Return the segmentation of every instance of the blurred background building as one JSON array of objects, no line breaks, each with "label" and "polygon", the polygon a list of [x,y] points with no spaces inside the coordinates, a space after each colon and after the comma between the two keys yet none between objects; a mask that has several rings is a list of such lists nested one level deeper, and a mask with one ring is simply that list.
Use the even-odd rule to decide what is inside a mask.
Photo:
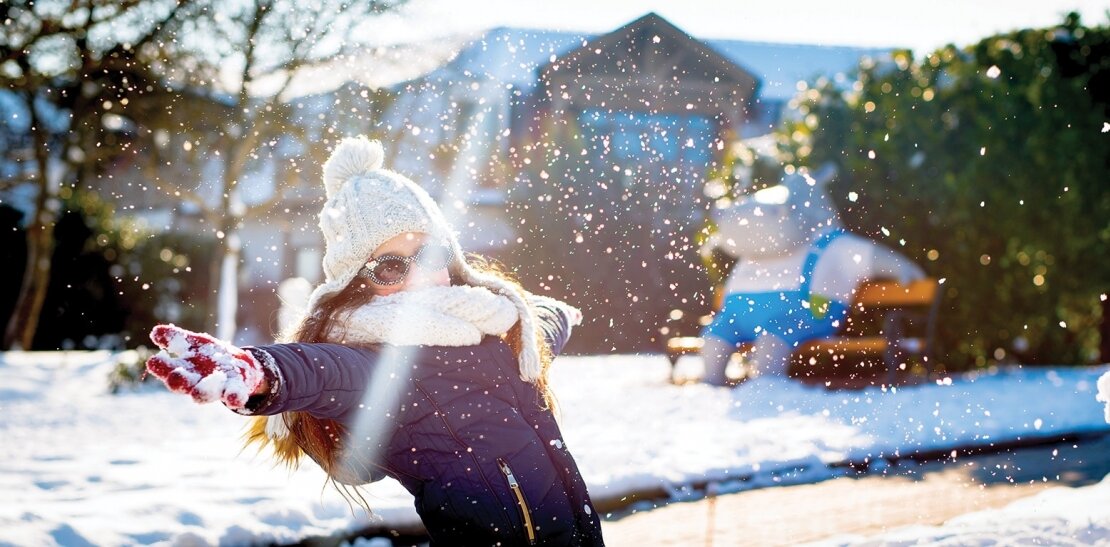
[{"label": "blurred background building", "polygon": [[[706,280],[698,265],[695,241],[709,211],[703,188],[707,174],[720,165],[726,143],[742,138],[755,147],[771,148],[770,133],[786,113],[800,82],[821,77],[844,80],[863,58],[888,59],[891,52],[883,49],[696,39],[657,15],[648,14],[606,34],[590,35],[532,29],[496,28],[482,34],[372,50],[303,69],[282,99],[289,131],[252,150],[229,208],[262,211],[241,216],[240,322],[242,342],[261,342],[272,336],[277,305],[274,289],[280,281],[293,275],[320,282],[323,242],[314,225],[323,197],[318,171],[331,145],[341,136],[367,134],[385,141],[388,166],[416,180],[438,200],[459,231],[464,248],[513,264],[528,262],[518,273],[529,287],[577,302],[619,339],[585,341],[593,349],[643,350],[656,348],[658,327],[673,309],[703,306]],[[105,173],[84,183],[115,206],[117,213],[134,216],[152,231],[224,235],[206,211],[219,206],[226,162],[242,160],[218,154],[222,140],[247,138],[220,124],[235,105],[234,97],[177,89],[172,109],[149,113],[169,118],[150,138],[154,145],[101,166]],[[13,124],[4,133],[9,158],[32,146]],[[187,196],[155,191],[158,177],[196,189]],[[124,141],[137,137],[122,116],[112,135]],[[34,193],[14,194],[7,202],[28,209]],[[0,90],[0,110],[19,109]],[[67,131],[64,118],[55,130]],[[175,123],[190,130],[172,131]]]}]

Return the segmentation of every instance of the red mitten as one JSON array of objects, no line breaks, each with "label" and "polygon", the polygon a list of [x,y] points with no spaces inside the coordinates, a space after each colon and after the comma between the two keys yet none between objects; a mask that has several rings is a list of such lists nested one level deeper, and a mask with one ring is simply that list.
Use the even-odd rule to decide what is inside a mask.
[{"label": "red mitten", "polygon": [[242,408],[264,379],[263,367],[249,352],[203,333],[196,333],[170,324],[156,326],[151,332],[151,340],[163,350],[146,361],[146,367],[149,372],[163,381],[171,391],[190,395],[197,403],[206,403],[219,399],[228,407],[234,409]]}]

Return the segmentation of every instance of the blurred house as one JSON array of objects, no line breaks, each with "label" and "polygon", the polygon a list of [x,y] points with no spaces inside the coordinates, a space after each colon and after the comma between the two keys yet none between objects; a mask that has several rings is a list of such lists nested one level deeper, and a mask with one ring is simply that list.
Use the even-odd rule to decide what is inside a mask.
[{"label": "blurred house", "polygon": [[597,36],[499,27],[466,44],[450,62],[418,78],[392,88],[396,99],[382,115],[381,125],[388,130],[387,164],[421,182],[439,200],[459,231],[464,248],[503,259],[510,265],[527,263],[519,272],[526,285],[584,306],[600,329],[582,329],[572,349],[584,351],[636,351],[658,349],[661,326],[684,312],[703,310],[709,284],[697,254],[697,233],[704,227],[710,201],[704,195],[705,176],[718,166],[727,144],[741,138],[758,141],[776,126],[802,81],[824,77],[845,79],[864,57],[888,58],[889,50],[695,39],[656,14],[648,14],[611,32]]},{"label": "blurred house", "polygon": [[389,129],[387,153],[395,156],[391,167],[414,177],[466,221],[461,224],[469,249],[488,252],[510,244],[517,236],[505,222],[503,202],[519,173],[523,145],[545,138],[544,118],[582,126],[593,140],[609,142],[611,164],[653,162],[657,173],[675,169],[685,177],[684,191],[699,195],[701,180],[727,140],[752,138],[768,134],[778,122],[801,81],[846,74],[865,57],[886,58],[890,50],[721,40],[697,40],[655,14],[648,14],[612,32],[597,36],[549,31],[507,28],[493,29],[465,45],[453,60],[421,77],[392,88],[397,99],[383,115],[382,126]]},{"label": "blurred house", "polygon": [[[307,68],[286,101],[298,138],[278,139],[259,148],[239,186],[243,206],[282,198],[259,214],[246,217],[242,225],[241,322],[253,326],[258,340],[266,339],[276,315],[276,285],[292,275],[319,282],[323,243],[314,224],[323,199],[319,168],[337,137],[367,132],[386,141],[387,165],[419,182],[442,204],[467,250],[506,258],[530,238],[579,238],[574,247],[553,250],[597,277],[586,292],[560,294],[581,303],[609,301],[639,294],[632,309],[609,317],[611,327],[626,332],[634,350],[648,344],[660,314],[686,303],[683,296],[697,291],[703,280],[677,266],[698,261],[691,241],[705,218],[704,178],[720,158],[728,141],[766,136],[784,114],[800,80],[845,77],[864,57],[885,58],[889,50],[696,39],[657,15],[650,13],[609,33],[597,35],[498,27],[473,38],[447,37],[434,46],[412,45],[396,49],[386,61],[378,54],[340,59],[332,66]],[[154,135],[152,151],[100,178],[98,192],[117,201],[119,212],[144,217],[151,229],[217,233],[201,206],[166,193],[152,176],[191,181],[198,203],[216,201],[224,158],[212,153],[228,135],[187,135],[164,131]],[[518,215],[524,202],[545,203],[550,216],[564,217],[567,232],[530,233]],[[190,125],[203,128],[205,117],[218,117],[225,100],[195,96],[168,115],[188,116]],[[566,269],[552,271],[552,275],[579,275]]]}]

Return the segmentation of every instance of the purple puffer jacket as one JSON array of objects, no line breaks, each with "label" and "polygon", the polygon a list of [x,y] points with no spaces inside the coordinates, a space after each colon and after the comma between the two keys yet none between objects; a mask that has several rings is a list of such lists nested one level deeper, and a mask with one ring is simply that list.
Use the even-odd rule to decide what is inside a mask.
[{"label": "purple puffer jacket", "polygon": [[[361,483],[391,476],[415,496],[415,506],[434,545],[603,545],[600,522],[582,478],[551,411],[543,407],[542,396],[533,384],[520,380],[517,359],[501,339],[490,336],[474,347],[410,347],[382,346],[379,350],[331,344],[282,344],[247,348],[272,369],[268,371],[274,387],[267,397],[253,398],[246,412],[262,416],[297,410],[342,422],[349,432],[344,482]],[[558,354],[570,335],[568,316],[558,305],[536,304],[538,322],[552,350]]]}]

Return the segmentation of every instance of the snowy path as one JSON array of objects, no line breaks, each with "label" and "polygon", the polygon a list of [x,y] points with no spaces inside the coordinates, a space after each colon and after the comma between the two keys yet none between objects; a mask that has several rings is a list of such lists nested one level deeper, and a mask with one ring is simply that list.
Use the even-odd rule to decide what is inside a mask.
[{"label": "snowy path", "polygon": [[[144,544],[158,541],[239,544],[255,541],[290,541],[378,524],[403,525],[417,522],[409,496],[392,480],[370,486],[368,499],[378,515],[373,520],[351,512],[344,500],[325,486],[322,472],[309,466],[292,474],[272,467],[266,458],[239,451],[243,419],[215,405],[199,407],[182,397],[155,390],[112,396],[106,393],[107,353],[8,353],[0,361],[0,544]],[[822,480],[836,475],[825,464],[844,460],[1072,432],[1106,430],[1102,406],[1095,402],[1095,381],[1108,368],[1015,370],[955,379],[950,385],[928,385],[894,391],[831,392],[763,378],[731,391],[698,385],[674,386],[667,384],[668,364],[659,356],[561,357],[556,364],[554,383],[561,405],[565,438],[581,466],[595,498],[617,499],[638,490],[662,487],[671,490],[693,482],[752,477],[741,487]],[[798,474],[780,472],[804,467]]]},{"label": "snowy path", "polygon": [[[706,499],[653,506],[640,501],[619,518],[605,522],[606,543],[611,547],[711,545],[796,545],[817,540],[827,545],[878,543],[896,535],[909,542],[910,527],[924,534],[925,544],[933,543],[943,524],[969,522],[973,513],[1006,507],[1013,502],[1059,486],[1099,488],[1104,502],[1110,502],[1110,483],[1097,485],[1110,471],[1110,437],[1104,437],[1017,450],[919,465],[907,460],[880,473],[843,477],[811,484],[753,490]],[[1041,544],[1048,544],[1048,538],[1068,538],[1083,543],[1110,541],[1110,537],[1093,537],[1094,531],[1062,529],[1043,521],[1039,527]],[[1032,526],[1028,518],[1014,524],[995,520],[993,537],[985,527],[979,531],[979,541],[990,537],[1003,545],[1014,530]],[[1082,498],[1094,499],[1086,488],[1064,490]]]}]

